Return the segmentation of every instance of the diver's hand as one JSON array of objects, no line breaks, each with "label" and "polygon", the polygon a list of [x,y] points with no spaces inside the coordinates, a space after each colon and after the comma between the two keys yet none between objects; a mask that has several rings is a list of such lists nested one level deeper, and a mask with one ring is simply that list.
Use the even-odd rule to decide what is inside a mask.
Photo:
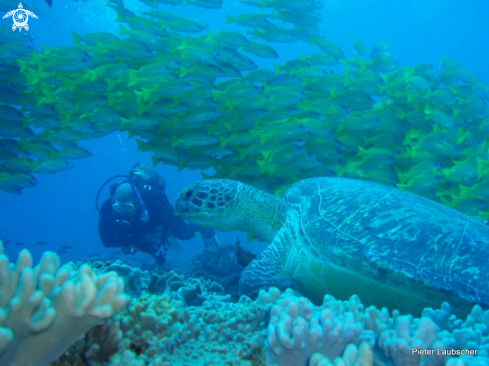
[{"label": "diver's hand", "polygon": [[147,223],[149,220],[149,216],[147,215],[141,215],[140,220],[141,223]]},{"label": "diver's hand", "polygon": [[212,238],[216,235],[214,230],[210,229],[204,229],[204,230],[201,235],[203,239],[208,239]]},{"label": "diver's hand", "polygon": [[162,253],[161,253],[157,256],[155,256],[155,264],[162,266],[165,264],[166,260],[166,254]]},{"label": "diver's hand", "polygon": [[127,255],[128,254],[133,254],[137,252],[132,248],[129,246],[124,246],[126,247],[122,247],[122,253]]}]

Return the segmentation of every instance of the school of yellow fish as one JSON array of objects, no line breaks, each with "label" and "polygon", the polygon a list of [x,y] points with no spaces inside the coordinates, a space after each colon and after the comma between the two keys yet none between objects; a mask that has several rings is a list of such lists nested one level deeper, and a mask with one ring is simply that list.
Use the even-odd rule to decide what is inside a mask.
[{"label": "school of yellow fish", "polygon": [[[320,0],[244,0],[240,2],[260,8],[257,12],[226,18],[246,29],[243,33],[211,30],[203,21],[184,18],[159,9],[160,4],[187,4],[210,9],[222,7],[222,0],[141,0],[152,9],[136,15],[124,6],[121,0],[113,0],[106,4],[115,10],[120,27],[119,34],[93,33],[82,36],[74,34],[73,45],[46,49],[41,53],[34,51],[24,34],[0,27],[0,102],[0,189],[15,194],[36,184],[35,173],[52,173],[74,167],[68,160],[89,157],[91,153],[76,145],[79,141],[98,138],[120,130],[136,137],[140,151],[153,151],[153,162],[174,165],[179,168],[200,169],[214,168],[216,177],[236,179],[272,193],[280,194],[293,182],[310,177],[333,176],[361,179],[398,187],[430,198],[467,214],[489,219],[489,197],[488,116],[489,86],[452,58],[442,57],[440,74],[434,75],[432,65],[424,63],[411,67],[400,67],[384,42],[378,42],[369,53],[360,40],[355,42],[356,57],[346,58],[341,48],[317,29],[322,20]],[[307,41],[315,52],[267,69],[258,69],[253,57],[278,59],[279,55],[270,44],[274,42],[294,42]]]}]

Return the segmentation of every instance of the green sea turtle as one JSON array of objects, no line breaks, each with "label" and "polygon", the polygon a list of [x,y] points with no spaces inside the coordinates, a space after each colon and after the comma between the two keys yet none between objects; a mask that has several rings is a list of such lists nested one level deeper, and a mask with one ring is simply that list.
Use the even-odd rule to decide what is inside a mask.
[{"label": "green sea turtle", "polygon": [[448,301],[456,315],[465,315],[476,302],[486,308],[489,304],[489,227],[459,212],[423,197],[399,189],[370,182],[340,178],[314,178],[300,181],[291,186],[283,196],[274,196],[237,181],[217,179],[205,180],[185,187],[175,201],[175,215],[194,223],[221,231],[237,230],[251,233],[262,240],[270,243],[266,250],[248,265],[240,278],[240,294],[255,295],[260,289],[277,286],[281,288],[295,286],[303,294],[319,304],[326,293],[345,301],[353,294],[359,295],[363,303],[419,315],[424,307],[439,307],[443,301]]}]

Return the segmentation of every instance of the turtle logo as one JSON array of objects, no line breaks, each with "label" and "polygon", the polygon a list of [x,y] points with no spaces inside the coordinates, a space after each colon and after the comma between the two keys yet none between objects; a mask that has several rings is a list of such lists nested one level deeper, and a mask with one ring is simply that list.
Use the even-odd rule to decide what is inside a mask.
[{"label": "turtle logo", "polygon": [[38,18],[33,12],[23,9],[23,5],[19,2],[18,8],[9,12],[5,15],[2,17],[4,18],[12,16],[14,24],[13,23],[12,30],[15,31],[18,27],[20,32],[24,27],[27,32],[29,29],[29,27],[27,23],[28,21],[29,15],[37,19]]}]

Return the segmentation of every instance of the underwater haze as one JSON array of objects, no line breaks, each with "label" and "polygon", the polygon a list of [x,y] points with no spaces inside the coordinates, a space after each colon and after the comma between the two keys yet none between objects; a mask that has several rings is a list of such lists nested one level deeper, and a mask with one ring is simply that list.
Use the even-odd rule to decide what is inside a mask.
[{"label": "underwater haze", "polygon": [[[105,180],[117,174],[125,174],[137,163],[152,164],[150,152],[140,152],[134,137],[129,138],[128,133],[116,131],[101,138],[80,141],[77,145],[87,149],[93,155],[89,158],[71,161],[74,168],[52,174],[33,174],[38,182],[36,186],[23,189],[21,195],[13,195],[0,190],[0,238],[11,240],[5,251],[13,261],[21,249],[28,248],[33,254],[36,262],[45,250],[55,251],[66,245],[74,248],[60,254],[63,262],[74,261],[94,253],[103,256],[114,250],[103,247],[98,236],[98,214],[95,208],[95,195]],[[390,53],[400,66],[415,66],[422,62],[431,63],[435,76],[442,71],[440,61],[443,55],[455,59],[460,65],[473,71],[479,81],[489,83],[489,23],[486,18],[489,13],[489,1],[423,0],[402,1],[384,0],[324,0],[324,7],[318,11],[323,17],[318,29],[329,34],[325,39],[339,45],[347,57],[358,56],[353,44],[357,40],[363,42],[369,52],[378,41],[385,41],[390,47]],[[23,2],[24,7],[37,13],[38,19],[29,18],[29,33],[37,51],[42,52],[44,45],[52,48],[63,45],[72,45],[73,38],[72,31],[81,36],[95,32],[119,33],[116,11],[106,5],[106,0],[67,1],[54,0],[51,8],[42,0]],[[244,13],[259,12],[258,8],[234,1],[224,0],[222,9],[206,9],[189,5],[185,7],[159,4],[159,8],[187,18],[199,19],[207,23],[212,32],[233,31],[244,34],[244,28],[234,23],[226,23],[226,13],[234,17]],[[303,41],[280,43],[260,39],[261,43],[271,45],[280,56],[279,60],[250,56],[259,67],[274,71],[274,66],[319,51],[317,47]],[[203,179],[199,169],[178,171],[175,166],[159,164],[155,168],[167,181],[167,193],[171,203],[185,185]],[[185,254],[169,253],[169,260],[188,257],[203,248],[201,239],[196,238],[182,243]],[[234,243],[238,235],[242,242],[247,242],[244,233],[218,233],[220,243]],[[124,6],[137,14],[150,8],[135,0],[124,0]],[[10,28],[12,24],[11,18],[0,19],[0,26]],[[266,244],[254,242],[251,248],[259,252]],[[109,196],[106,189],[101,195],[100,204]],[[215,174],[211,168],[204,171],[209,175]],[[9,2],[0,8],[4,10],[14,2]],[[340,66],[332,66],[331,70],[340,70]]]},{"label": "underwater haze", "polygon": [[[489,29],[487,0],[123,0],[0,0],[0,121],[0,366],[141,365],[399,366],[412,365],[489,366]],[[157,256],[168,231],[179,239],[183,250]],[[133,184],[119,184],[111,202],[109,183],[121,183],[121,174]],[[161,192],[163,176],[175,218]]]}]

